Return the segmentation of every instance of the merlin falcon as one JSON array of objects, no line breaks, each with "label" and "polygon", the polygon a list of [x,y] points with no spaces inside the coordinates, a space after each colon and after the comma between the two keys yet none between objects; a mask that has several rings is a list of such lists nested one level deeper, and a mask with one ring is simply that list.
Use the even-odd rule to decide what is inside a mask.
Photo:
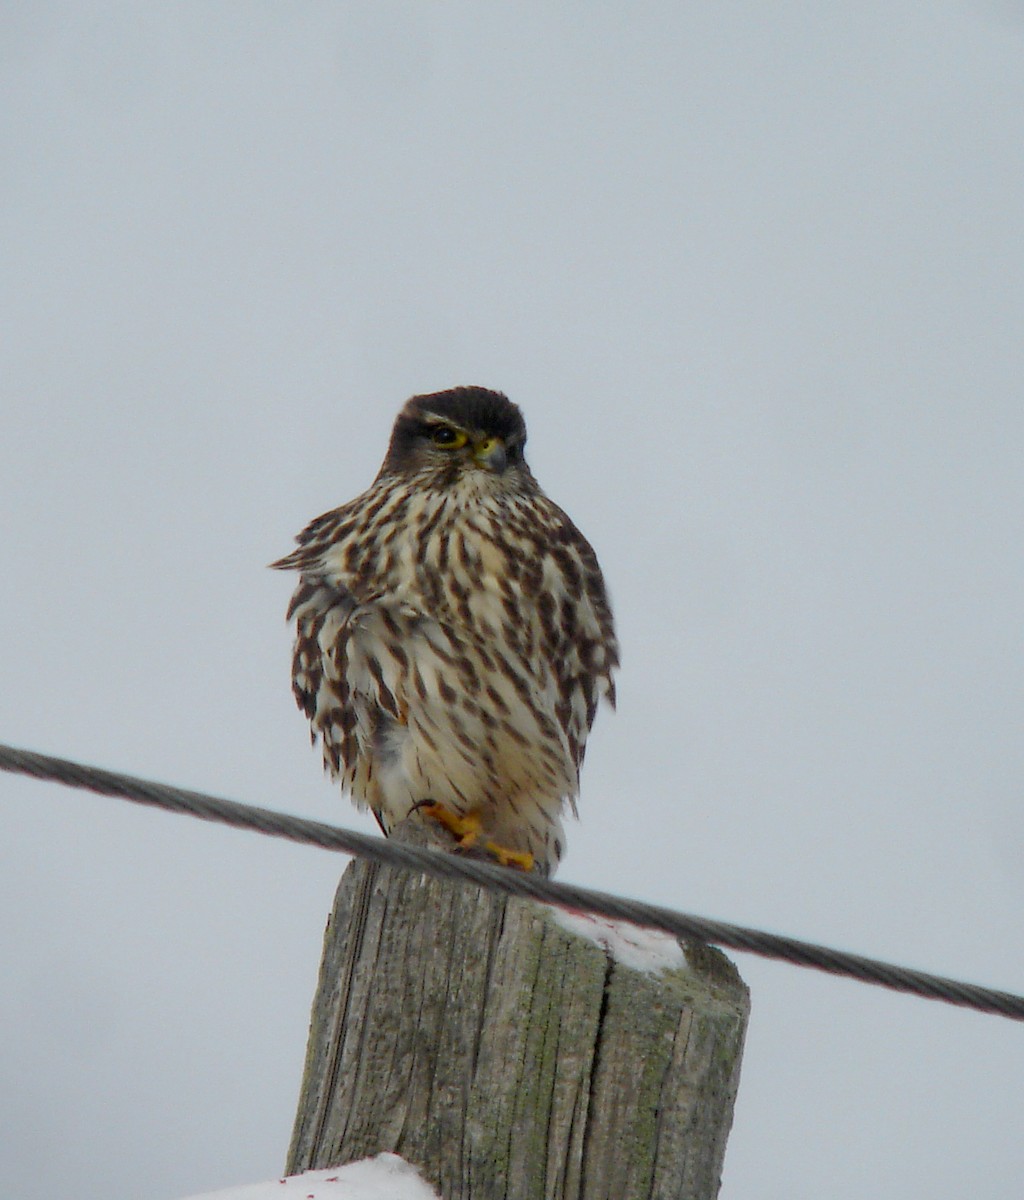
[{"label": "merlin falcon", "polygon": [[575,803],[586,742],[601,696],[614,705],[613,675],[619,651],[603,577],[593,549],[566,514],[542,492],[524,458],[526,428],[521,412],[504,394],[477,387],[464,387],[410,398],[395,421],[386,457],[373,484],[359,497],[311,522],[297,538],[298,548],[273,566],[300,572],[288,614],[296,623],[292,690],[322,746],[325,767],[361,809],[371,809],[386,836],[416,808],[445,827],[454,839],[453,849],[483,851],[503,864],[550,875],[565,851],[561,812]]}]

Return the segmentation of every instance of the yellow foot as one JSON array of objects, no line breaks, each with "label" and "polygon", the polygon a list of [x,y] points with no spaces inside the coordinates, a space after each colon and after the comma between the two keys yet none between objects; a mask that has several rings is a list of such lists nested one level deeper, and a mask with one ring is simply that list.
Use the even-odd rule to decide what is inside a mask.
[{"label": "yellow foot", "polygon": [[470,849],[479,838],[482,829],[482,825],[478,811],[463,815],[456,813],[441,804],[432,802],[415,806],[426,816],[435,820],[450,832],[457,842],[459,849]]},{"label": "yellow foot", "polygon": [[[426,816],[436,821],[451,833],[457,844],[455,849],[463,853],[477,847],[483,828],[479,811],[472,811],[467,814],[459,814],[436,802],[419,803],[416,808]],[[533,854],[509,849],[490,840],[485,840],[481,848],[500,864],[527,872],[532,870],[535,860]]]},{"label": "yellow foot", "polygon": [[486,851],[493,856],[500,865],[511,867],[527,872],[531,871],[534,865],[534,855],[529,852],[514,851],[499,845],[491,841],[486,841],[485,846]]}]

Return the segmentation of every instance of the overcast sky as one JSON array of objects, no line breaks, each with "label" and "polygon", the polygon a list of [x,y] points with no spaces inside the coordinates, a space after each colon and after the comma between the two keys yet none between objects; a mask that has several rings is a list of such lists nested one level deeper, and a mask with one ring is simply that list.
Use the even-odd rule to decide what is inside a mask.
[{"label": "overcast sky", "polygon": [[[356,495],[376,473],[396,410],[410,394],[467,382],[503,389],[526,411],[534,473],[597,547],[615,603],[623,649],[619,713],[598,718],[560,878],[1024,993],[1024,688],[1022,682],[1024,415],[1024,7],[1013,1],[819,3],[139,3],[11,4],[0,7],[0,671],[0,740],[372,831],[324,779],[289,688],[288,578],[265,569],[309,518]],[[165,1200],[279,1173],[290,1136],[322,931],[343,859],[4,775],[0,878],[0,1160],[10,1196],[109,1200],[113,1166],[132,1200]],[[1020,1199],[1022,1027],[738,955],[754,1003],[722,1200]]]}]

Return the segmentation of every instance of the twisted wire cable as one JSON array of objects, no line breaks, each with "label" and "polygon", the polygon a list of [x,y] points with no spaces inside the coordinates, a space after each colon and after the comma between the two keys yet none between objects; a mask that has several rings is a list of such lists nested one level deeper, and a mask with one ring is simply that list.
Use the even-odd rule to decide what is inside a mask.
[{"label": "twisted wire cable", "polygon": [[679,938],[700,941],[983,1012],[1024,1021],[1024,997],[918,971],[796,939],[697,916],[571,884],[561,883],[460,855],[415,847],[300,817],[154,782],[0,744],[0,769],[215,822],[371,860],[379,864],[417,871],[663,931]]}]

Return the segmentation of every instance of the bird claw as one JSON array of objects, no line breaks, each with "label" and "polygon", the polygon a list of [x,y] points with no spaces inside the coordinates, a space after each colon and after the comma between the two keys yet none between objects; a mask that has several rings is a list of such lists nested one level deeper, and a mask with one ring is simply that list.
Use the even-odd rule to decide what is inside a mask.
[{"label": "bird claw", "polygon": [[465,815],[457,813],[434,801],[422,801],[415,805],[413,811],[419,810],[425,816],[437,822],[450,832],[457,843],[459,849],[470,849],[479,838],[482,828],[482,824],[478,813],[474,812]]},{"label": "bird claw", "polygon": [[501,865],[528,872],[533,869],[535,859],[533,853],[513,850],[487,839],[479,845],[483,827],[479,812],[473,811],[467,814],[459,814],[436,802],[427,800],[415,804],[412,811],[420,811],[427,817],[436,821],[451,833],[456,842],[455,852],[468,853],[481,849]]},{"label": "bird claw", "polygon": [[534,855],[530,852],[516,851],[501,846],[491,841],[486,841],[485,846],[486,851],[494,857],[499,864],[526,872],[532,871],[535,863]]}]

